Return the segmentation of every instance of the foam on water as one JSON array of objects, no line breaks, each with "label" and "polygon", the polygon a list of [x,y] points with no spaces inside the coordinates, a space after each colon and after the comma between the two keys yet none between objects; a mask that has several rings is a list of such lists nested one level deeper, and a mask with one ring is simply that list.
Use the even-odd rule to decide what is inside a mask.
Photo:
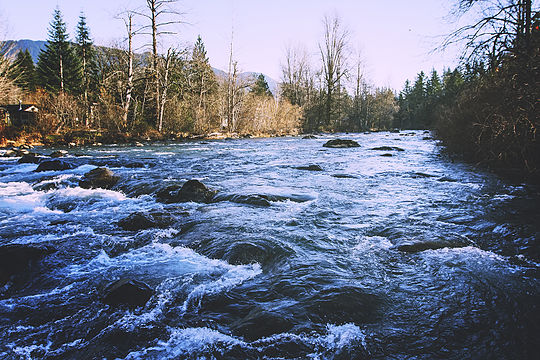
[{"label": "foam on water", "polygon": [[30,212],[35,211],[42,212],[46,212],[45,201],[46,193],[34,191],[28,183],[22,182],[11,182],[7,183],[0,183],[0,211],[3,210],[10,212]]},{"label": "foam on water", "polygon": [[239,347],[244,349],[263,353],[267,347],[291,340],[305,344],[315,351],[305,356],[311,359],[326,359],[333,358],[336,353],[355,345],[366,348],[366,333],[354,324],[348,323],[341,325],[328,324],[326,328],[326,334],[300,334],[282,333],[263,338],[250,343],[236,337],[222,333],[216,330],[205,327],[186,328],[182,329],[174,328],[169,328],[169,338],[165,341],[159,341],[153,346],[140,351],[132,352],[125,357],[126,360],[147,359],[175,359],[189,356],[199,359],[206,359],[207,354],[223,354],[235,347]]}]

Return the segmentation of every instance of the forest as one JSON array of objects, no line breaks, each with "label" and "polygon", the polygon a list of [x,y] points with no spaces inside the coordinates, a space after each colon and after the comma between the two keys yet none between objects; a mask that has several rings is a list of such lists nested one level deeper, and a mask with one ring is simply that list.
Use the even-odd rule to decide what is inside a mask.
[{"label": "forest", "polygon": [[[158,52],[157,44],[179,14],[173,8],[175,1],[148,0],[143,10],[122,12],[117,19],[125,24],[124,41],[107,47],[94,45],[85,15],[81,13],[72,39],[69,34],[59,8],[55,10],[48,31],[47,43],[35,65],[28,51],[12,52],[7,41],[0,48],[0,104],[32,103],[40,110],[35,122],[20,127],[1,122],[2,143],[19,138],[30,138],[41,143],[68,142],[81,144],[139,139],[168,139],[221,136],[275,136],[322,132],[356,132],[395,129],[432,129],[449,151],[475,162],[528,174],[538,174],[540,154],[535,132],[538,124],[539,74],[539,15],[531,0],[460,0],[456,2],[456,15],[477,14],[478,19],[447,36],[441,47],[462,43],[465,49],[459,67],[438,73],[434,68],[427,74],[422,71],[399,92],[370,85],[357,51],[352,50],[349,31],[338,16],[324,16],[322,23],[323,29],[316,56],[303,47],[288,46],[281,60],[282,74],[278,88],[273,95],[263,74],[250,78],[242,77],[231,40],[228,69],[221,74],[212,69],[201,35],[191,46],[170,47],[165,53]],[[149,44],[141,51],[135,51],[134,38]]]}]

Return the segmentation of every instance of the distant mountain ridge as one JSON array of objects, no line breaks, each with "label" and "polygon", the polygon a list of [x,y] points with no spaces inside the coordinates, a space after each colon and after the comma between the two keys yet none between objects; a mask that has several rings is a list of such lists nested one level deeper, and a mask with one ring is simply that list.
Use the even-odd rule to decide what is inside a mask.
[{"label": "distant mountain ridge", "polygon": [[[15,55],[19,51],[23,51],[28,50],[33,59],[34,63],[37,63],[41,50],[44,49],[47,42],[45,41],[40,41],[25,39],[19,40],[10,40],[6,41],[5,47],[9,49],[8,54],[11,55]],[[256,72],[243,72],[239,74],[239,78],[246,80],[250,79],[254,79],[260,74],[264,75],[269,87],[270,91],[275,95],[277,95],[278,86],[278,82],[272,78],[264,74]],[[223,77],[228,74],[224,71],[213,67],[212,69],[217,76],[221,76]]]}]

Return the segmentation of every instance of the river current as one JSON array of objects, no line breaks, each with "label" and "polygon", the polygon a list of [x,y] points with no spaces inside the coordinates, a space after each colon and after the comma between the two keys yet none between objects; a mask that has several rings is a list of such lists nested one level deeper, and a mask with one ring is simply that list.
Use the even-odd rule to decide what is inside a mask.
[{"label": "river current", "polygon": [[[71,170],[36,172],[37,164],[19,164],[16,158],[0,158],[0,245],[46,246],[55,250],[42,258],[24,282],[8,283],[0,289],[0,359],[533,359],[540,355],[540,287],[539,274],[540,194],[538,188],[506,180],[467,164],[451,161],[433,139],[423,132],[381,133],[339,135],[359,142],[360,148],[327,149],[321,145],[338,135],[321,136],[317,139],[285,138],[227,140],[148,144],[142,147],[117,145],[71,149],[64,160],[76,166]],[[108,283],[126,278],[145,282],[154,292],[145,305],[131,308],[106,304],[102,298]],[[157,201],[156,192],[168,185],[180,184],[196,178],[223,197],[224,201],[205,203],[188,202],[167,204]],[[131,231],[120,228],[117,222],[133,213],[155,211],[174,219],[169,225]],[[121,178],[113,189],[83,189],[77,185],[83,174],[99,166],[106,166]],[[323,171],[302,170],[297,167],[319,164]],[[49,154],[52,149],[37,149],[38,153]],[[370,150],[382,146],[395,147],[387,150]]]}]

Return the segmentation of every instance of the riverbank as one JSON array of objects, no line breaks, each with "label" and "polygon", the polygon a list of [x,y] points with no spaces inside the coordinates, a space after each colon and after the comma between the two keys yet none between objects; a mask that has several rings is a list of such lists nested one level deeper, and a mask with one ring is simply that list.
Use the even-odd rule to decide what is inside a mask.
[{"label": "riverbank", "polygon": [[149,131],[144,134],[133,134],[100,130],[70,130],[52,134],[43,134],[35,131],[29,132],[11,129],[4,129],[0,135],[0,148],[18,147],[23,146],[67,147],[88,146],[99,146],[105,144],[132,144],[154,142],[172,141],[193,140],[215,140],[249,138],[261,138],[291,136],[295,136],[301,133],[297,130],[291,132],[267,133],[257,133],[215,132],[207,134],[174,133],[162,134],[156,131]]}]

